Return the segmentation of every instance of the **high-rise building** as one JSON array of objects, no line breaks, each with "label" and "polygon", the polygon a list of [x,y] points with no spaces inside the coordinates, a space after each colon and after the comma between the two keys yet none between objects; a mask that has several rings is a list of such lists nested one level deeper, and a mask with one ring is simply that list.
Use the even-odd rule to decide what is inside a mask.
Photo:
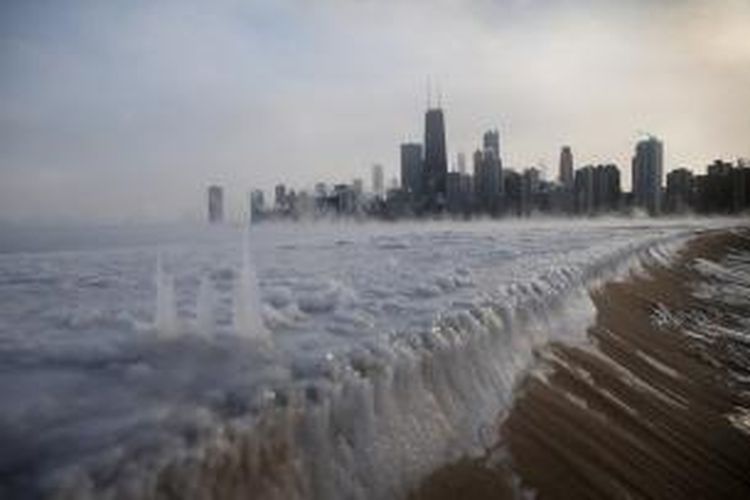
[{"label": "high-rise building", "polygon": [[746,188],[750,188],[748,184],[747,169],[734,167],[729,161],[717,160],[707,167],[707,175],[696,177],[697,207],[701,212],[714,213],[730,213],[746,208],[744,200],[748,198],[744,192]]},{"label": "high-rise building", "polygon": [[620,172],[617,166],[613,164],[598,165],[594,171],[594,209],[598,212],[619,210],[621,195]]},{"label": "high-rise building", "polygon": [[274,202],[276,210],[282,210],[286,208],[287,204],[286,186],[283,184],[279,184],[275,186],[274,193]]},{"label": "high-rise building", "polygon": [[675,213],[680,213],[684,212],[693,204],[694,176],[691,170],[684,168],[679,168],[670,172],[666,178],[666,193],[665,208],[668,212]]},{"label": "high-rise building", "polygon": [[250,216],[250,222],[256,222],[262,219],[264,215],[264,194],[262,190],[255,190],[251,191],[249,200]]},{"label": "high-rise building", "polygon": [[401,171],[401,183],[403,190],[414,198],[421,197],[423,189],[422,160],[422,145],[418,143],[406,143],[401,145],[400,151]]},{"label": "high-rise building", "polygon": [[500,161],[495,155],[495,148],[489,148],[482,151],[477,150],[474,155],[474,179],[475,199],[479,209],[484,212],[492,214],[499,213],[501,206],[501,196],[503,187],[502,178],[502,169]]},{"label": "high-rise building", "polygon": [[357,198],[361,197],[363,193],[363,185],[364,187],[363,180],[360,178],[355,178],[352,182],[352,187]]},{"label": "high-rise building", "polygon": [[455,214],[460,213],[463,209],[463,201],[464,203],[460,172],[448,172],[446,180],[446,207],[449,212]]},{"label": "high-rise building", "polygon": [[661,212],[661,199],[663,168],[663,143],[654,137],[650,137],[641,141],[636,146],[636,151],[632,161],[632,188],[634,205],[647,210],[652,216]]},{"label": "high-rise building", "polygon": [[483,192],[482,181],[484,175],[483,154],[481,150],[477,149],[473,154],[473,170],[474,206],[475,210],[484,211],[483,200],[484,196]]},{"label": "high-rise building", "polygon": [[532,167],[524,170],[521,176],[520,209],[521,215],[527,216],[531,214],[533,208],[537,205],[536,200],[540,190],[540,171],[537,169]]},{"label": "high-rise building", "polygon": [[223,190],[221,186],[213,185],[208,187],[208,219],[210,223],[221,223],[224,217],[223,204]]},{"label": "high-rise building", "polygon": [[563,146],[560,153],[559,172],[559,181],[562,186],[567,189],[572,189],[574,182],[574,165],[572,152],[570,146]]},{"label": "high-rise building", "polygon": [[433,108],[426,111],[425,120],[424,163],[424,185],[428,209],[435,210],[441,209],[445,202],[446,192],[447,160],[444,116],[441,108]]},{"label": "high-rise building", "polygon": [[[491,168],[495,171],[490,175],[497,176],[498,189],[494,189],[494,184],[491,189],[492,197],[502,195],[503,190],[502,175],[502,158],[500,152],[500,138],[498,129],[493,129],[484,133],[483,138],[483,144],[486,160],[484,160],[492,164]],[[487,151],[491,152],[491,155],[488,155]]]},{"label": "high-rise building", "polygon": [[620,208],[621,193],[620,172],[617,166],[612,164],[593,166],[589,165],[575,171],[573,190],[575,212],[582,214],[590,214],[614,211]]},{"label": "high-rise building", "polygon": [[488,131],[484,133],[483,138],[483,149],[492,151],[497,159],[501,159],[500,150],[500,143],[499,132],[496,128]]},{"label": "high-rise building", "polygon": [[595,167],[589,165],[576,170],[574,181],[574,195],[575,211],[580,214],[593,214],[595,209],[594,202],[594,183]]},{"label": "high-rise building", "polygon": [[518,215],[521,215],[522,206],[521,203],[523,182],[522,179],[523,176],[517,172],[511,169],[506,169],[503,174],[502,181],[503,185],[504,203],[503,210],[507,213]]},{"label": "high-rise building", "polygon": [[384,173],[382,165],[378,164],[372,165],[372,191],[375,196],[382,198],[384,197]]},{"label": "high-rise building", "polygon": [[474,179],[472,175],[468,174],[461,174],[461,190],[463,198],[463,208],[464,212],[468,214],[473,207],[474,203]]},{"label": "high-rise building", "polygon": [[731,176],[731,181],[733,189],[732,196],[732,210],[736,213],[747,209],[750,205],[750,168],[745,160],[737,160],[737,167],[733,169]]},{"label": "high-rise building", "polygon": [[466,173],[466,157],[464,153],[460,151],[457,155],[457,168],[459,173],[463,175],[467,174]]},{"label": "high-rise building", "polygon": [[350,215],[355,213],[356,209],[356,194],[352,186],[345,184],[337,184],[333,186],[333,190],[330,197],[330,202],[336,213],[343,215]]},{"label": "high-rise building", "polygon": [[499,133],[497,129],[484,132],[482,140],[483,149],[474,152],[474,195],[476,208],[483,212],[497,215],[502,210],[502,196],[504,189],[502,166],[502,162],[499,155],[500,149]]}]

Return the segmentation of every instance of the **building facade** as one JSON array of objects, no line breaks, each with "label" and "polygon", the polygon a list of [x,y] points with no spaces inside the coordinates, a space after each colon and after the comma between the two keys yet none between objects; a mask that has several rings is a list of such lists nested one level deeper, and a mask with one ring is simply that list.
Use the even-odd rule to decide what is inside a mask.
[{"label": "building facade", "polygon": [[694,200],[693,194],[695,187],[693,172],[685,168],[680,168],[672,171],[666,176],[665,211],[672,213],[683,213],[693,206]]},{"label": "building facade", "polygon": [[500,138],[498,129],[494,129],[485,132],[483,136],[483,150],[492,150],[496,158],[501,158],[500,149]]},{"label": "building facade", "polygon": [[559,164],[559,173],[558,180],[563,187],[567,189],[572,189],[574,182],[574,162],[571,148],[568,146],[563,146],[561,150]]},{"label": "building facade", "polygon": [[495,150],[487,148],[483,151],[477,150],[474,155],[474,180],[475,200],[477,208],[480,212],[495,215],[499,213],[501,208],[501,197],[503,189],[502,178],[502,169],[500,161],[495,155]]},{"label": "building facade", "polygon": [[384,178],[384,173],[382,165],[378,164],[372,165],[372,191],[375,196],[380,198],[384,198],[385,193]]},{"label": "building facade", "polygon": [[424,186],[426,199],[426,206],[429,211],[438,211],[443,208],[446,196],[447,168],[447,161],[445,127],[443,112],[439,107],[427,111],[425,117],[424,164]]},{"label": "building facade", "polygon": [[661,213],[661,198],[663,171],[663,143],[654,137],[640,141],[636,146],[635,155],[632,160],[632,180],[633,202],[635,206],[647,210],[652,216]]},{"label": "building facade", "polygon": [[401,185],[404,191],[411,197],[415,199],[420,199],[423,193],[422,150],[422,145],[418,143],[406,143],[401,145],[400,152]]}]

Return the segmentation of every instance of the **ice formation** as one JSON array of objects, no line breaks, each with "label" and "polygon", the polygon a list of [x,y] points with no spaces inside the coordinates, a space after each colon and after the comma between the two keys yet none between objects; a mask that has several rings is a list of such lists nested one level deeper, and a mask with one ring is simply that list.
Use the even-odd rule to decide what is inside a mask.
[{"label": "ice formation", "polygon": [[[183,498],[401,498],[427,473],[459,456],[481,452],[498,415],[509,407],[518,378],[531,367],[536,349],[549,341],[582,342],[595,313],[588,291],[599,283],[637,269],[643,262],[668,260],[679,244],[701,227],[686,222],[601,220],[575,225],[567,222],[375,225],[269,226],[253,230],[249,241],[233,231],[171,242],[156,266],[156,304],[154,308],[153,248],[147,246],[0,255],[0,392],[0,470],[8,471],[5,495],[22,493],[57,498],[154,498],[171,495]],[[157,335],[145,335],[140,326],[153,318]],[[192,323],[198,335],[178,335]]]}]

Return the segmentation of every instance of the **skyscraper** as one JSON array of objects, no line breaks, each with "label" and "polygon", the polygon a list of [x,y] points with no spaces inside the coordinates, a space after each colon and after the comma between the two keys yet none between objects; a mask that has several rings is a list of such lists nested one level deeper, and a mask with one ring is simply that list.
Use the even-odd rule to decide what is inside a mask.
[{"label": "skyscraper", "polygon": [[360,178],[355,178],[352,182],[352,188],[355,194],[358,198],[362,196],[363,192],[363,180]]},{"label": "skyscraper", "polygon": [[404,190],[414,198],[421,197],[423,189],[422,188],[423,181],[422,168],[422,145],[418,143],[406,143],[401,145],[400,153],[401,167],[401,185]]},{"label": "skyscraper", "polygon": [[466,157],[464,153],[460,151],[457,155],[457,164],[458,172],[463,175],[467,174],[466,173]]},{"label": "skyscraper", "polygon": [[661,210],[661,199],[663,164],[663,143],[654,137],[640,141],[636,146],[636,151],[632,161],[632,192],[635,206],[643,208],[653,215],[658,214]]},{"label": "skyscraper", "polygon": [[276,210],[282,210],[286,208],[287,202],[286,186],[283,184],[279,184],[275,186],[274,193],[274,201]]},{"label": "skyscraper", "polygon": [[572,189],[574,181],[574,172],[573,157],[571,149],[569,146],[563,146],[561,150],[559,168],[559,181],[562,186],[567,189]]},{"label": "skyscraper", "polygon": [[256,222],[262,219],[264,215],[265,206],[264,194],[262,190],[255,190],[251,191],[249,199],[250,219],[251,222]]},{"label": "skyscraper", "polygon": [[483,151],[477,150],[474,154],[474,182],[475,196],[479,209],[487,213],[496,214],[500,211],[501,205],[501,195],[503,190],[501,162],[495,155],[495,148],[488,148]]},{"label": "skyscraper", "polygon": [[463,195],[461,181],[461,176],[460,172],[455,171],[447,173],[446,182],[446,207],[449,212],[455,214],[460,213],[463,209]]},{"label": "skyscraper", "polygon": [[474,152],[474,181],[475,201],[479,210],[495,215],[500,213],[502,204],[501,199],[504,190],[503,185],[502,162],[499,155],[500,147],[499,133],[497,129],[487,131],[483,134],[482,143],[483,149]]},{"label": "skyscraper", "polygon": [[442,109],[434,108],[427,111],[425,117],[425,137],[424,146],[425,150],[424,165],[424,185],[428,209],[436,210],[441,208],[445,201],[446,191],[447,161],[444,118]]},{"label": "skyscraper", "polygon": [[520,215],[528,216],[530,215],[534,207],[538,205],[536,201],[537,200],[540,188],[540,180],[541,174],[539,170],[533,167],[524,170],[521,177]]},{"label": "skyscraper", "polygon": [[372,190],[375,196],[383,198],[384,194],[384,173],[382,165],[378,164],[372,165]]},{"label": "skyscraper", "polygon": [[208,187],[208,219],[210,223],[221,223],[224,217],[223,210],[223,189],[219,186],[213,185]]},{"label": "skyscraper", "polygon": [[679,168],[672,171],[667,175],[665,208],[668,212],[675,213],[680,213],[684,212],[691,206],[693,201],[694,179],[693,172],[686,168]]},{"label": "skyscraper", "polygon": [[575,171],[574,187],[575,199],[575,209],[578,214],[593,214],[595,209],[594,202],[594,186],[595,166],[588,165]]},{"label": "skyscraper", "polygon": [[620,205],[621,192],[620,179],[620,172],[616,165],[613,164],[597,165],[594,171],[594,208],[596,212],[614,211],[618,209]]},{"label": "skyscraper", "polygon": [[483,150],[491,150],[494,154],[495,158],[500,159],[500,144],[499,131],[496,129],[486,131],[483,137]]}]

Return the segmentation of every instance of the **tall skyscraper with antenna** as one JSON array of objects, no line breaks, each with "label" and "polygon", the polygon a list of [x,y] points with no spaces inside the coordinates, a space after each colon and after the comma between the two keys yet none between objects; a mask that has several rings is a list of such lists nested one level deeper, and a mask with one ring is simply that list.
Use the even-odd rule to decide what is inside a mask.
[{"label": "tall skyscraper with antenna", "polygon": [[424,163],[424,172],[425,180],[424,185],[428,210],[441,210],[444,204],[446,196],[447,160],[444,116],[441,107],[428,108],[425,118]]}]

